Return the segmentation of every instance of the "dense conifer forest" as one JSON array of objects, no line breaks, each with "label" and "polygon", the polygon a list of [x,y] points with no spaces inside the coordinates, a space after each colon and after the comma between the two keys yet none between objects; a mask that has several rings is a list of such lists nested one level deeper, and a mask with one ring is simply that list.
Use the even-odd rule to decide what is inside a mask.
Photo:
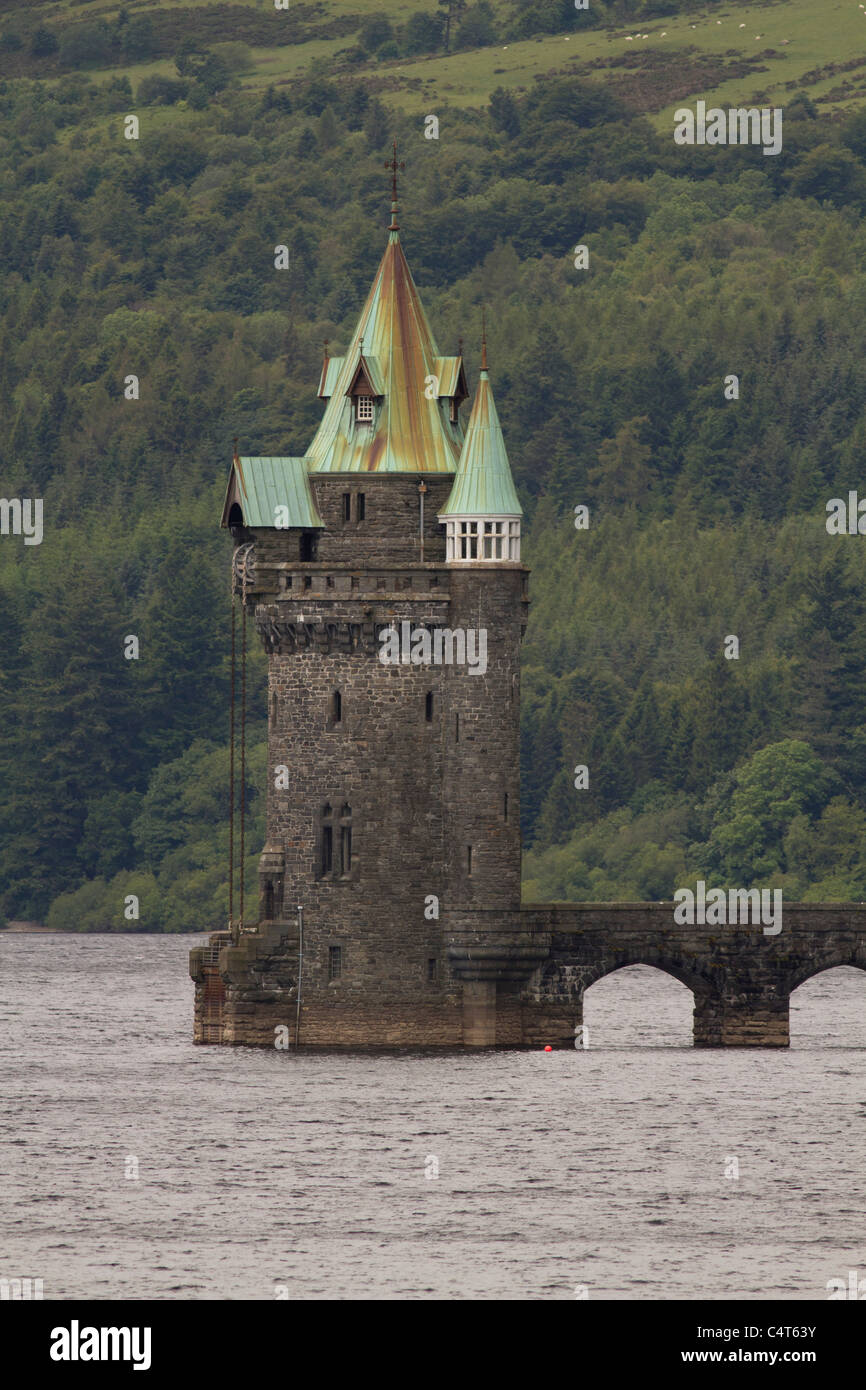
[{"label": "dense conifer forest", "polygon": [[[423,116],[389,102],[380,76],[395,55],[441,51],[450,15],[452,48],[573,30],[575,7],[541,0],[532,5],[435,7],[370,33],[373,16],[299,6],[292,22],[311,29],[343,23],[341,66],[310,60],[300,79],[256,86],[243,81],[262,7],[220,6],[194,31],[161,7],[135,19],[86,19],[81,7],[0,7],[0,495],[45,499],[42,544],[0,536],[0,918],[35,918],[69,930],[124,929],[123,898],[138,895],[143,930],[194,930],[224,925],[226,906],[230,538],[218,526],[234,435],[246,454],[303,454],[321,415],[316,390],[324,338],[342,352],[384,248],[388,194],[383,165],[394,137],[403,157],[402,241],[442,352],[455,352],[462,333],[474,383],[482,303],[487,306],[492,380],[526,521],[533,607],[523,655],[522,732],[524,863],[527,899],[662,899],[699,876],[716,885],[783,887],[788,900],[866,900],[866,540],[827,532],[827,502],[866,488],[866,110],[813,101],[807,86],[787,94],[783,149],[682,147],[604,75],[549,72],[519,88],[496,86],[482,105],[441,107],[439,140],[425,139]],[[246,883],[252,896],[263,835],[265,665],[256,640],[252,664]],[[686,10],[672,3],[593,6],[593,26]],[[290,248],[289,271],[274,268],[275,245]],[[170,73],[136,70],[152,57],[170,62]],[[140,138],[123,137],[128,113],[139,116]],[[139,637],[139,659],[124,658],[127,636]],[[139,399],[126,399],[129,375],[139,378]]]}]

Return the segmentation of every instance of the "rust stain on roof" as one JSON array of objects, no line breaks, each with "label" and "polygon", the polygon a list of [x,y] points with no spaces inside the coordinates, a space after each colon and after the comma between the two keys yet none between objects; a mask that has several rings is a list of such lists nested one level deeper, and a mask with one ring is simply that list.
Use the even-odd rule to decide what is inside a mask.
[{"label": "rust stain on roof", "polygon": [[[451,423],[449,398],[440,395],[439,373],[442,360],[395,229],[391,230],[384,254],[351,341],[333,381],[329,380],[330,396],[321,424],[305,458],[310,472],[384,472],[455,473],[464,437],[459,423]],[[376,391],[373,423],[357,421],[349,392],[365,359],[371,364],[371,387]],[[448,371],[456,385],[462,373],[462,362]]]}]

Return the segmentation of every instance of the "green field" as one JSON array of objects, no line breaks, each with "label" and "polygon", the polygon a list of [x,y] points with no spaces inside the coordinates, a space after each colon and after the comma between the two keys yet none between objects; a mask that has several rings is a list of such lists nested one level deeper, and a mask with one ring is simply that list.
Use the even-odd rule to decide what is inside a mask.
[{"label": "green field", "polygon": [[[356,31],[371,14],[385,14],[396,27],[420,9],[435,14],[431,0],[334,0],[329,6],[293,4],[288,12],[307,28],[343,20],[348,31],[339,37],[310,37],[303,41],[271,46],[251,45],[251,66],[237,75],[243,87],[291,84],[310,75],[311,67],[320,75],[344,70],[369,82],[385,102],[408,112],[432,110],[434,106],[485,106],[491,90],[500,86],[516,92],[527,90],[536,77],[555,72],[595,73],[662,128],[669,126],[676,105],[700,98],[723,104],[742,104],[760,96],[761,102],[783,105],[795,90],[804,90],[825,108],[852,109],[866,97],[866,10],[854,0],[778,0],[769,4],[732,4],[723,9],[697,5],[688,14],[622,26],[503,43],[456,53],[346,65],[345,53],[354,46]],[[8,6],[0,17],[0,31],[40,21],[59,34],[66,25],[117,17],[118,6],[64,2],[39,6]],[[210,0],[143,0],[125,9],[132,15],[189,17],[214,8]],[[167,56],[156,61],[87,70],[96,81],[125,73],[133,83],[152,73],[174,74],[174,58]],[[282,20],[268,0],[234,0],[232,10],[245,9],[277,26]],[[493,7],[504,29],[511,10],[500,0]]]}]

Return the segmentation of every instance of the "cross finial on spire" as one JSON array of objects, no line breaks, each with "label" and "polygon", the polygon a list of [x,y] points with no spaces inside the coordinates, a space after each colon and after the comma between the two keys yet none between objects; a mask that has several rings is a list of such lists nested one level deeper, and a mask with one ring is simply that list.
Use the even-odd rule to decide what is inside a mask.
[{"label": "cross finial on spire", "polygon": [[482,347],[481,370],[486,372],[488,368],[487,353],[486,322],[486,306],[482,306]]},{"label": "cross finial on spire", "polygon": [[392,160],[385,163],[385,169],[392,171],[392,205],[391,209],[392,215],[391,225],[388,230],[395,231],[399,229],[396,218],[398,208],[397,199],[397,171],[405,169],[405,163],[397,161],[397,147],[396,140],[393,141],[393,155]]}]

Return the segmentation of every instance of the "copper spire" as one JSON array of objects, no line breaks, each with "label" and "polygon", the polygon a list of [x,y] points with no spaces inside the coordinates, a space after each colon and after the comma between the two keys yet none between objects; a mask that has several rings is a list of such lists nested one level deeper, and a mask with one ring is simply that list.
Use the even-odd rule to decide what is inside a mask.
[{"label": "copper spire", "polygon": [[389,231],[398,231],[399,227],[396,220],[398,208],[397,171],[405,169],[405,163],[397,161],[397,146],[396,139],[393,143],[393,159],[385,163],[385,169],[392,171],[392,204],[391,209],[392,217]]}]

